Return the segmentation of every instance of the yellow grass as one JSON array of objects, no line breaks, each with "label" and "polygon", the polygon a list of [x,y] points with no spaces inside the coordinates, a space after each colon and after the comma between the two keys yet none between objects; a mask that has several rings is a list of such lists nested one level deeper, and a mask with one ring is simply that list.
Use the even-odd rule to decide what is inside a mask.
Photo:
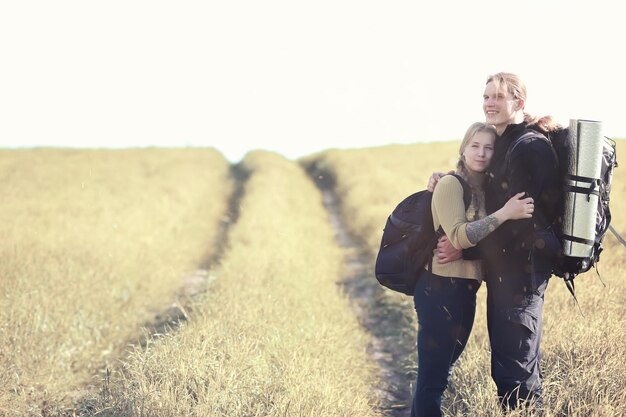
[{"label": "yellow grass", "polygon": [[178,332],[161,338],[144,350],[138,349],[126,364],[123,375],[113,377],[111,401],[100,406],[103,413],[154,416],[377,416],[372,391],[375,386],[372,367],[365,353],[367,340],[338,284],[342,280],[343,255],[336,245],[319,192],[299,166],[272,153],[256,152],[245,157],[244,168],[250,175],[240,207],[240,217],[229,235],[229,249],[223,256],[220,267],[205,299],[196,306],[193,319]]},{"label": "yellow grass", "polygon": [[[129,416],[376,416],[390,407],[378,397],[381,386],[375,362],[367,353],[373,340],[358,324],[357,314],[341,288],[346,276],[345,253],[337,244],[318,190],[302,166],[335,183],[346,225],[368,250],[372,273],[362,284],[376,290],[369,301],[361,304],[383,327],[377,338],[397,353],[395,366],[407,375],[406,386],[391,387],[408,391],[415,374],[415,315],[410,297],[382,290],[373,277],[373,263],[386,217],[400,199],[425,186],[431,171],[454,168],[458,143],[438,143],[323,152],[295,162],[261,150],[248,155],[239,168],[249,175],[225,241],[216,242],[236,186],[224,157],[209,149],[96,151],[50,150],[0,151],[0,371],[0,416],[82,415]],[[606,288],[593,271],[577,278],[577,293],[583,317],[560,279],[553,277],[546,295],[543,340],[546,416],[626,416],[626,326],[625,249],[609,234],[599,267]],[[485,321],[485,286],[479,292],[477,319],[469,344],[454,372],[444,403],[446,415],[500,416],[489,368],[489,350]],[[145,327],[176,301],[191,312],[182,326],[139,345]],[[626,167],[616,168],[612,196],[613,225],[626,236]],[[199,268],[210,276],[207,292],[191,301],[178,293],[186,277]],[[618,141],[618,159],[626,145]]]},{"label": "yellow grass", "polygon": [[[584,317],[579,312],[571,296],[559,278],[553,277],[546,295],[542,349],[545,380],[544,389],[547,407],[546,416],[607,416],[626,415],[626,371],[623,362],[626,357],[626,274],[625,269],[626,249],[609,233],[606,238],[599,268],[606,287],[600,281],[593,270],[577,278],[577,295]],[[342,196],[344,217],[352,230],[369,248],[373,263],[387,215],[401,198],[425,187],[431,172],[453,169],[458,145],[454,143],[441,143],[386,147],[360,150],[330,151],[309,158],[306,163],[315,165],[335,179],[337,188]],[[448,393],[445,402],[448,415],[498,416],[500,412],[495,403],[495,386],[490,378],[489,350],[485,319],[485,285],[479,292],[477,316],[472,336],[452,379],[454,394]],[[397,314],[412,322],[409,330],[399,329],[394,342],[407,345],[414,343],[416,324],[412,302],[408,297],[385,291],[385,307],[394,306]],[[626,173],[623,168],[616,168],[613,182],[612,199],[613,225],[622,235],[626,235]],[[626,155],[626,142],[618,140],[618,160],[621,153]],[[407,367],[406,372],[411,373],[414,366],[414,355]]]},{"label": "yellow grass", "polygon": [[172,303],[185,275],[200,267],[213,253],[220,220],[225,213],[230,189],[227,161],[214,150],[159,150],[89,151],[40,149],[0,151],[0,260],[0,415],[46,415],[69,406],[84,393],[80,389],[105,366],[118,359],[127,342],[137,340],[142,326],[154,319],[154,313],[163,310]]}]

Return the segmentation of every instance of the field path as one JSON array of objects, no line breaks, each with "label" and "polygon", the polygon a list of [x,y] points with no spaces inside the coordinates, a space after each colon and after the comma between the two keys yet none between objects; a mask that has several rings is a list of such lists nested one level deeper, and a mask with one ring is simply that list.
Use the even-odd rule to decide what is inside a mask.
[{"label": "field path", "polygon": [[360,323],[371,335],[372,341],[368,348],[368,354],[378,366],[381,386],[374,390],[380,397],[386,415],[394,417],[410,416],[410,405],[412,397],[412,383],[415,377],[413,373],[407,373],[404,366],[412,352],[407,351],[406,344],[396,343],[398,335],[403,333],[403,321],[393,314],[385,314],[390,312],[384,305],[384,297],[381,297],[383,291],[378,284],[373,274],[373,260],[365,245],[351,234],[342,219],[340,199],[334,190],[334,181],[326,174],[309,170],[309,173],[322,192],[324,204],[329,214],[330,222],[335,232],[336,240],[346,253],[344,278],[341,283],[345,292],[349,296]]},{"label": "field path", "polygon": [[[138,345],[145,349],[149,342],[165,334],[177,331],[181,324],[190,319],[189,315],[193,313],[192,309],[193,299],[206,291],[213,278],[213,272],[218,268],[228,242],[229,230],[236,222],[239,215],[240,202],[243,196],[245,183],[248,178],[248,173],[238,163],[230,166],[230,176],[233,182],[232,192],[229,199],[227,209],[220,221],[219,230],[214,239],[213,244],[214,249],[208,257],[198,265],[197,269],[182,276],[180,287],[169,306],[159,311],[153,311],[151,320],[143,323],[141,327],[144,331],[130,339],[125,345]],[[107,408],[111,400],[110,381],[111,369],[102,369],[103,376],[102,386],[97,389],[91,384],[87,387],[68,394],[68,397],[83,398],[79,400],[73,414],[81,416],[92,416],[95,409],[99,407]],[[123,361],[125,358],[117,358]]]},{"label": "field path", "polygon": [[244,186],[249,174],[238,164],[231,165],[230,172],[234,185],[228,204],[228,210],[221,219],[219,231],[214,240],[214,250],[211,255],[199,265],[198,269],[182,277],[181,287],[171,306],[163,311],[155,313],[153,322],[144,324],[150,334],[139,343],[144,346],[148,339],[176,329],[182,321],[188,320],[187,314],[190,312],[189,299],[205,291],[212,278],[211,271],[215,269],[219,264],[225,248],[228,242],[228,233],[231,226],[236,222],[239,215],[239,207],[244,191]]}]

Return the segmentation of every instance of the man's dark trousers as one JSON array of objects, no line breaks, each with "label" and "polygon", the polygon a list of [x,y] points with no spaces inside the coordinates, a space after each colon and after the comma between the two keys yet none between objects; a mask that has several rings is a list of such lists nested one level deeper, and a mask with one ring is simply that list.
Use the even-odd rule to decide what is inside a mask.
[{"label": "man's dark trousers", "polygon": [[550,277],[549,273],[535,273],[510,272],[490,274],[487,280],[487,321],[491,347],[491,375],[497,387],[498,396],[503,407],[511,409],[533,401],[538,409],[542,407],[542,374],[540,368],[540,348],[544,294]]}]

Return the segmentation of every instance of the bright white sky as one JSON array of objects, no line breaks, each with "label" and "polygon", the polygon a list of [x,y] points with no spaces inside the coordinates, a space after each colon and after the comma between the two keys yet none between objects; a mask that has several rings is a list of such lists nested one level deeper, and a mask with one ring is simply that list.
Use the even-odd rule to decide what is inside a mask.
[{"label": "bright white sky", "polygon": [[38,1],[3,1],[0,7],[0,147],[37,146],[89,147],[214,146],[232,161],[238,161],[251,149],[269,149],[294,158],[328,148],[349,148],[461,138],[468,124],[483,119],[481,104],[486,75],[500,71],[516,72],[525,79],[529,92],[526,110],[536,114],[551,114],[566,125],[571,117],[604,121],[604,134],[613,137],[626,137],[624,46],[623,16],[616,1],[492,1],[482,0],[460,1],[277,0],[151,1],[114,0]]}]

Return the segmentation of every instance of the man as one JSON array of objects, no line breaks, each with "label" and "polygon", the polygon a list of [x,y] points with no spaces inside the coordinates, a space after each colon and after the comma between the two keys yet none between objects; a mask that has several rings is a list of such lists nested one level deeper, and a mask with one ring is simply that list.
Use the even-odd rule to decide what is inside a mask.
[{"label": "man", "polygon": [[[470,259],[480,257],[485,261],[485,280],[487,284],[487,319],[491,348],[491,375],[497,386],[499,399],[506,410],[533,401],[539,409],[542,405],[542,376],[540,368],[540,348],[544,295],[551,273],[553,260],[561,246],[550,226],[557,216],[558,200],[558,160],[550,142],[540,134],[557,128],[550,117],[534,119],[524,112],[526,100],[526,88],[518,76],[508,73],[499,73],[488,77],[484,92],[483,108],[487,123],[495,125],[498,136],[489,172],[490,181],[485,190],[487,212],[492,213],[502,206],[513,195],[522,191],[535,200],[535,211],[532,218],[505,223],[481,242],[475,250],[464,251],[463,258]],[[444,237],[438,244],[436,256],[439,263],[447,263],[462,256]],[[428,187],[433,190],[439,175],[434,174]],[[528,138],[519,140],[525,133],[532,133]]]}]

